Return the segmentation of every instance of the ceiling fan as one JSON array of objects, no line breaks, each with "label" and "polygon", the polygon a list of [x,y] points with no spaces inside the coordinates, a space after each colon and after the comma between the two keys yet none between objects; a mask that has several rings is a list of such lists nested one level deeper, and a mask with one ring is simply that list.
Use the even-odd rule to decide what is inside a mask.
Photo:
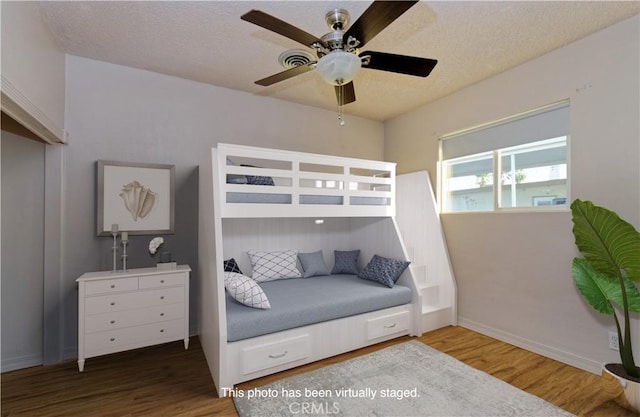
[{"label": "ceiling fan", "polygon": [[424,58],[371,51],[362,52],[358,50],[417,2],[413,1],[374,1],[365,11],[354,24],[347,28],[350,16],[345,9],[334,9],[326,14],[325,20],[332,31],[319,38],[275,17],[258,10],[253,10],[241,16],[241,19],[257,25],[293,40],[315,50],[318,60],[302,64],[254,82],[262,86],[269,86],[315,69],[318,74],[328,83],[334,86],[339,107],[356,100],[353,79],[361,67],[416,76],[425,77],[429,75],[437,63],[437,60]]}]

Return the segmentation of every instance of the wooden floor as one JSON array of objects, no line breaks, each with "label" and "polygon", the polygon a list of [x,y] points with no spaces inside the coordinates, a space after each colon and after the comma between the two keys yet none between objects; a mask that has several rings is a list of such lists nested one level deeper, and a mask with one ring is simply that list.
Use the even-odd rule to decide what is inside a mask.
[{"label": "wooden floor", "polygon": [[[1,416],[237,416],[231,399],[216,398],[212,381],[198,339],[194,337],[188,350],[184,350],[181,342],[86,360],[84,373],[78,373],[75,361],[47,367],[37,367],[1,374]],[[638,416],[621,407],[602,391],[600,377],[540,356],[460,327],[449,327],[424,334],[419,340],[472,366],[488,373],[577,415],[586,416]],[[261,385],[284,377],[314,369],[408,340],[405,337],[242,384],[238,388],[245,389]]]}]

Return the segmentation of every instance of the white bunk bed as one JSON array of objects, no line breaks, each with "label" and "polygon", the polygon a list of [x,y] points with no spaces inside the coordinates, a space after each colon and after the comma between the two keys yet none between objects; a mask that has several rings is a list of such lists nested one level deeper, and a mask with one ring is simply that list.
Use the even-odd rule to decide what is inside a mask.
[{"label": "white bunk bed", "polygon": [[[322,251],[327,266],[331,269],[334,250],[360,250],[358,266],[361,270],[375,254],[392,259],[408,260],[395,219],[395,164],[383,162],[225,144],[218,144],[200,167],[199,224],[199,335],[218,395],[227,395],[236,384],[400,336],[421,334],[422,297],[410,268],[406,268],[396,283],[410,290],[410,301],[402,304],[233,341],[228,340],[227,311],[223,267],[223,261],[234,257],[243,272],[252,271],[246,252],[250,250],[284,250],[293,249],[303,252]],[[248,185],[242,178],[251,178]]]}]

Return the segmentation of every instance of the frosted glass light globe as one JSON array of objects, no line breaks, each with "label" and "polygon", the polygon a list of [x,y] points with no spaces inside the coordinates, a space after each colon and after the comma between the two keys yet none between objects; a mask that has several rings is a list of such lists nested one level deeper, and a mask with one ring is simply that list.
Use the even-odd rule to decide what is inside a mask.
[{"label": "frosted glass light globe", "polygon": [[316,66],[316,70],[321,77],[328,83],[332,85],[343,85],[352,81],[358,71],[361,67],[361,63],[360,59],[357,55],[339,50],[336,50],[324,56],[319,60]]}]

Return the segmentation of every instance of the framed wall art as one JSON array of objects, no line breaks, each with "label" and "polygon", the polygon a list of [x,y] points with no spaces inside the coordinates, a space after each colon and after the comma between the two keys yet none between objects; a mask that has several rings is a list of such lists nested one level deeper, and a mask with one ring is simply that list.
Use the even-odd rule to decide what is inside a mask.
[{"label": "framed wall art", "polygon": [[131,235],[170,234],[174,233],[175,216],[174,211],[174,184],[175,166],[163,164],[135,163],[101,160],[97,160],[97,236],[110,236],[113,225],[117,225],[118,230],[126,231]]}]

